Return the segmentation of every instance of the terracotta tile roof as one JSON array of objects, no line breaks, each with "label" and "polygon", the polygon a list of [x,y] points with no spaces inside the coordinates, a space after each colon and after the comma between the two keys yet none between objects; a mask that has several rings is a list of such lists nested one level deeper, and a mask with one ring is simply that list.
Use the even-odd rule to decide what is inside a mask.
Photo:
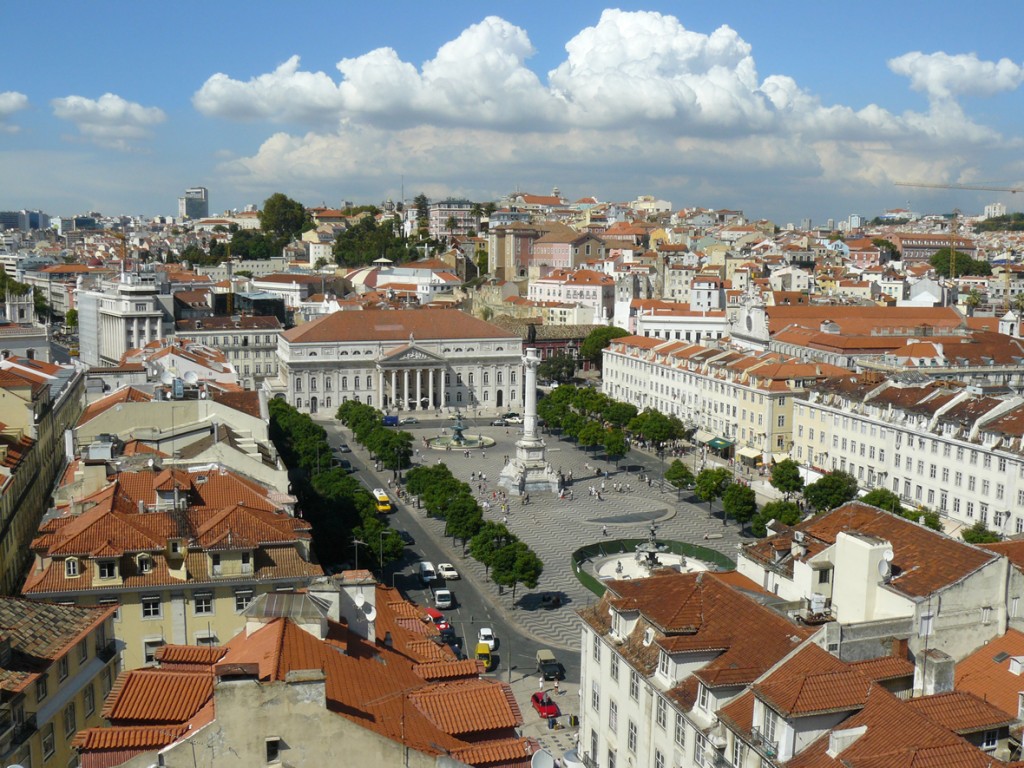
[{"label": "terracotta tile roof", "polygon": [[186,664],[208,667],[213,665],[223,657],[227,649],[220,646],[169,645],[160,646],[155,653],[155,659],[161,667]]},{"label": "terracotta tile roof", "polygon": [[131,749],[148,750],[162,747],[168,743],[170,734],[179,736],[187,730],[185,726],[170,729],[165,726],[126,726],[114,728],[93,728],[77,733],[72,742],[72,746],[81,750],[122,750]]},{"label": "terracotta tile roof", "polygon": [[11,657],[7,664],[0,668],[0,690],[15,692],[22,690],[91,631],[113,614],[116,608],[70,606],[12,597],[0,597],[0,635],[11,642]]},{"label": "terracotta tile roof", "polygon": [[483,663],[475,659],[466,659],[457,661],[444,660],[415,665],[413,670],[425,680],[446,680],[469,677],[477,677],[485,671]]},{"label": "terracotta tile roof", "polygon": [[858,671],[867,678],[876,682],[880,682],[914,676],[915,666],[908,659],[897,656],[886,656],[850,663],[850,667]]},{"label": "terracotta tile roof", "polygon": [[867,678],[818,646],[809,644],[771,673],[767,679],[751,686],[753,693],[786,718],[804,716],[820,713],[859,710],[864,705],[870,684]]},{"label": "terracotta tile roof", "polygon": [[830,739],[828,732],[785,764],[790,768],[991,768],[992,757],[901,701],[879,685],[872,685],[866,704],[862,710],[843,721],[842,728],[848,729],[866,726],[866,732],[833,757],[828,754]]},{"label": "terracotta tile roof", "polygon": [[1012,717],[1000,709],[968,692],[955,690],[950,692],[917,698],[911,700],[907,703],[933,721],[956,733],[965,734],[983,730],[1009,726],[1016,721],[1016,717]]},{"label": "terracotta tile roof", "polygon": [[476,680],[471,682],[439,684],[410,694],[410,701],[441,731],[455,736],[481,733],[502,728],[513,728],[522,724],[522,719],[510,706],[503,687],[494,685],[487,681]]},{"label": "terracotta tile roof", "polygon": [[1010,628],[1003,635],[992,640],[957,664],[955,670],[955,688],[959,690],[974,694],[1011,716],[1016,716],[1018,709],[1018,694],[1024,687],[1022,676],[1010,672],[1010,666],[1014,657],[1024,657],[1024,633]]},{"label": "terracotta tile roof", "polygon": [[518,341],[518,337],[499,327],[457,310],[447,309],[422,309],[418,310],[373,310],[365,312],[336,312],[285,332],[282,337],[292,343],[324,343],[350,341],[406,341],[411,335],[423,340],[460,339],[506,339]]},{"label": "terracotta tile roof", "polygon": [[[858,502],[849,502],[841,507],[798,524],[791,530],[746,546],[743,555],[761,563],[775,563],[774,548],[789,549],[793,530],[803,531],[810,555],[833,545],[840,532],[859,532],[887,540],[893,545],[893,575],[888,587],[912,597],[925,597],[954,583],[997,559],[998,555],[956,540],[884,510]],[[787,560],[786,571],[792,574],[792,560]]]},{"label": "terracotta tile roof", "polygon": [[213,674],[197,672],[184,672],[156,669],[137,669],[120,674],[102,712],[102,716],[117,725],[136,725],[144,723],[184,723],[213,697]]}]

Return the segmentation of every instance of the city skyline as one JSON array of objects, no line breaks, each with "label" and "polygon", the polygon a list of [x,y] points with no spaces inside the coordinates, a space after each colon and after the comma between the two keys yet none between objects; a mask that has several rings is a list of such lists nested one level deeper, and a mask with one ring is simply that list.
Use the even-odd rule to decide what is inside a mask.
[{"label": "city skyline", "polygon": [[1017,211],[1016,198],[1006,193],[900,188],[897,180],[1018,187],[1023,179],[1020,88],[1024,78],[1013,27],[999,14],[968,14],[950,1],[913,7],[863,3],[854,17],[841,8],[793,1],[780,8],[746,1],[723,7],[623,3],[617,11],[579,2],[551,6],[450,3],[443,8],[399,3],[393,13],[313,2],[284,8],[265,2],[186,6],[181,14],[114,1],[98,5],[93,14],[32,34],[40,19],[63,5],[6,8],[11,35],[0,58],[0,209],[41,209],[54,216],[97,210],[105,214],[174,215],[183,190],[197,185],[210,189],[210,213],[257,203],[278,190],[308,205],[379,201],[417,195],[491,200],[516,189],[546,195],[557,185],[569,200],[589,196],[618,201],[649,193],[681,206],[735,207],[782,223],[876,214],[903,205],[924,212],[980,209],[994,201]]}]

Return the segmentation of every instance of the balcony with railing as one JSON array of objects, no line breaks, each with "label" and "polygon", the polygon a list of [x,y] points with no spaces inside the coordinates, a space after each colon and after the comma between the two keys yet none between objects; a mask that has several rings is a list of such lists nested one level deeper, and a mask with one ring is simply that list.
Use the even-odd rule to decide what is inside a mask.
[{"label": "balcony with railing", "polygon": [[583,753],[582,758],[583,765],[587,768],[598,768],[598,764],[595,758],[591,757],[589,753]]},{"label": "balcony with railing", "polygon": [[97,649],[97,657],[106,664],[114,658],[117,653],[117,641],[112,639]]},{"label": "balcony with railing", "polygon": [[31,737],[38,729],[36,716],[35,712],[30,714],[26,713],[25,718],[23,722],[15,726],[13,739],[11,747],[13,749],[18,747]]},{"label": "balcony with railing", "polygon": [[769,759],[774,759],[778,753],[778,742],[767,738],[760,727],[754,727],[752,730],[751,746],[762,756]]}]

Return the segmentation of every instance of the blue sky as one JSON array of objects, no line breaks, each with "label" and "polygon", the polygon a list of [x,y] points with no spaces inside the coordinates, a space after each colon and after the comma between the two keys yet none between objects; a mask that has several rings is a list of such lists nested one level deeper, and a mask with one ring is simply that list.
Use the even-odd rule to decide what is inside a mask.
[{"label": "blue sky", "polygon": [[70,4],[44,1],[5,6],[0,62],[0,210],[38,208],[54,215],[97,210],[107,214],[176,214],[176,199],[188,185],[208,186],[214,212],[256,203],[279,190],[304,203],[375,202],[418,194],[493,199],[517,189],[546,195],[556,185],[566,197],[623,200],[650,193],[682,206],[732,207],[781,223],[878,212],[910,203],[916,211],[977,210],[996,199],[1019,211],[1018,199],[1005,193],[895,188],[895,179],[1017,187],[1024,183],[1024,65],[1018,36],[1023,10],[1012,2],[977,13],[958,2],[767,3],[630,2],[607,7],[587,2],[468,3],[216,2]]}]

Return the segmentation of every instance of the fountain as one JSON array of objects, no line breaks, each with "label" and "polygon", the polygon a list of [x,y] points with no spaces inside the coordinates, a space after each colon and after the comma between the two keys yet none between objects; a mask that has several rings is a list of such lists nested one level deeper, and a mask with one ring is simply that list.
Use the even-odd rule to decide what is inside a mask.
[{"label": "fountain", "polygon": [[592,568],[597,577],[603,580],[613,580],[647,578],[657,568],[670,568],[679,572],[688,573],[709,570],[714,566],[696,558],[670,552],[670,546],[657,542],[657,524],[652,522],[646,540],[636,545],[633,558],[618,553],[594,559]]},{"label": "fountain", "polygon": [[436,450],[448,450],[455,449],[460,450],[485,448],[495,445],[495,439],[479,434],[474,435],[465,433],[466,426],[462,423],[462,414],[457,414],[456,419],[451,428],[451,434],[426,438],[426,443],[429,448]]}]

